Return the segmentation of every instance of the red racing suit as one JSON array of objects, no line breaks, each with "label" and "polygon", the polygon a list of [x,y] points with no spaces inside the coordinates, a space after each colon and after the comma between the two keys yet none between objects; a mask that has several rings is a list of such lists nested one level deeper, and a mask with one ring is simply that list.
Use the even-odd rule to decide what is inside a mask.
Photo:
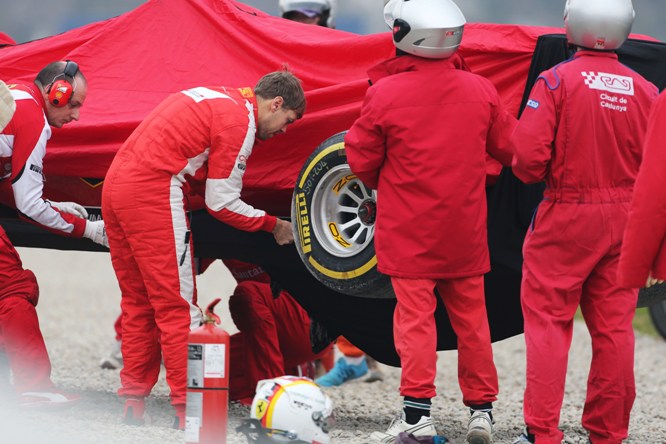
[{"label": "red racing suit", "polygon": [[624,236],[618,271],[618,281],[621,286],[637,288],[645,285],[648,275],[661,279],[666,279],[666,176],[663,172],[663,167],[666,163],[666,93],[662,93],[653,108],[649,121],[644,148],[643,158],[635,185],[631,208]]},{"label": "red racing suit", "polygon": [[273,230],[277,219],[240,201],[243,174],[254,144],[257,116],[256,99],[251,88],[198,87],[171,95],[156,108],[137,128],[119,150],[106,176],[102,198],[102,210],[110,246],[112,262],[122,293],[122,352],[124,363],[118,395],[126,397],[146,397],[158,379],[161,354],[167,371],[166,378],[171,390],[171,400],[178,413],[185,407],[188,332],[201,323],[201,313],[196,304],[192,243],[185,208],[183,187],[186,181],[205,182],[205,204],[208,211],[220,220],[245,231]]},{"label": "red racing suit", "polygon": [[[43,159],[46,153],[46,144],[52,132],[45,115],[45,103],[41,94],[34,84],[9,85],[17,107],[11,122],[0,132],[0,203],[16,209],[21,217],[50,231],[64,236],[81,238],[85,229],[86,220],[53,208],[42,196],[43,184]],[[31,271],[23,269],[20,258],[3,229],[0,227],[0,336],[0,340],[9,357],[14,379],[15,390],[19,393],[29,391],[43,391],[51,389],[53,385],[50,379],[51,365],[40,329],[35,307],[38,301],[39,291],[36,279]]]},{"label": "red racing suit", "polygon": [[564,435],[558,428],[575,311],[579,305],[591,334],[593,354],[582,422],[594,443],[620,443],[627,436],[630,413],[635,396],[633,369],[634,337],[632,322],[637,300],[637,291],[620,289],[616,284],[617,265],[633,186],[642,156],[642,148],[649,110],[657,95],[657,88],[632,70],[619,63],[615,53],[581,50],[572,58],[541,74],[534,87],[515,133],[513,171],[526,184],[545,180],[547,188],[526,237],[523,249],[524,261],[521,295],[527,352],[527,377],[524,405],[525,422],[539,443],[560,443]]},{"label": "red racing suit", "polygon": [[[281,291],[278,298],[274,298],[270,286],[270,277],[260,266],[235,260],[223,260],[238,284],[229,302],[229,308],[233,321],[240,331],[230,337],[230,399],[251,401],[255,393],[256,385],[259,380],[272,378],[288,374],[296,374],[295,369],[302,364],[321,358],[331,351],[332,345],[317,355],[313,354],[309,336],[310,320],[306,311],[285,291]],[[122,340],[122,316],[115,322],[116,340]]]},{"label": "red racing suit", "polygon": [[277,298],[273,297],[270,285],[270,277],[259,266],[231,260],[224,260],[225,264],[239,283],[229,301],[229,309],[233,320],[239,331],[230,338],[230,400],[251,400],[255,393],[257,381],[295,373],[295,368],[302,364],[321,358],[331,350],[332,344],[316,356],[312,351],[309,333],[310,327],[310,319],[308,314],[288,292],[282,290]]},{"label": "red racing suit", "polygon": [[46,145],[52,132],[45,115],[45,103],[41,94],[35,85],[9,85],[16,103],[16,110],[12,119],[0,134],[0,203],[16,209],[21,217],[59,235],[78,238],[82,238],[86,224],[86,220],[68,213],[60,212],[43,199],[43,159],[46,153]]},{"label": "red racing suit", "polygon": [[[394,316],[394,335],[403,370],[400,391],[403,396],[419,398],[435,397],[436,352],[435,287],[439,288],[458,338],[460,379],[465,405],[479,405],[494,401],[498,392],[497,374],[493,362],[482,277],[490,268],[487,240],[485,187],[487,153],[506,165],[510,163],[512,154],[507,147],[516,120],[503,110],[497,91],[490,81],[465,70],[462,58],[457,55],[445,60],[431,60],[405,55],[384,62],[368,72],[373,85],[367,91],[360,116],[345,137],[346,153],[351,170],[368,186],[377,190],[377,216],[375,228],[375,245],[379,270],[391,276],[398,301]],[[461,310],[453,305],[466,304],[468,310]]]},{"label": "red racing suit", "polygon": [[54,386],[50,378],[51,370],[51,364],[39,326],[39,322],[35,308],[38,302],[39,292],[38,284],[32,271],[23,269],[19,255],[9,240],[3,228],[0,228],[0,351],[4,351],[8,357],[13,376],[15,391],[19,394],[26,392],[50,391]]}]

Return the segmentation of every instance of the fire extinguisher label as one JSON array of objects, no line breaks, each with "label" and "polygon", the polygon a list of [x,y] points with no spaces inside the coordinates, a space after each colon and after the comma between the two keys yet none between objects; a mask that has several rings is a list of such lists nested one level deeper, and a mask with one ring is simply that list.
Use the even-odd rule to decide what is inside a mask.
[{"label": "fire extinguisher label", "polygon": [[200,431],[202,424],[203,400],[203,393],[198,393],[188,392],[186,402],[185,442],[190,443],[196,443],[200,442]]},{"label": "fire extinguisher label", "polygon": [[205,344],[204,375],[205,378],[225,378],[225,344]]},{"label": "fire extinguisher label", "polygon": [[204,349],[203,344],[188,344],[188,353],[187,386],[190,388],[202,388],[204,385]]}]

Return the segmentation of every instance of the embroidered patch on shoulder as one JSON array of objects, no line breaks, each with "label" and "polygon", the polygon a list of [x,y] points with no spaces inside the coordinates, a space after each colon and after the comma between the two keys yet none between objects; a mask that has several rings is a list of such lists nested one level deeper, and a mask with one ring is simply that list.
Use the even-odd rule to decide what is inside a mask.
[{"label": "embroidered patch on shoulder", "polygon": [[245,88],[239,88],[239,90],[242,96],[246,98],[250,98],[255,96],[254,95],[252,88],[248,87],[243,87]]},{"label": "embroidered patch on shoulder", "polygon": [[527,107],[528,106],[534,109],[538,109],[538,108],[540,105],[541,104],[537,101],[532,99],[529,99],[527,103]]}]

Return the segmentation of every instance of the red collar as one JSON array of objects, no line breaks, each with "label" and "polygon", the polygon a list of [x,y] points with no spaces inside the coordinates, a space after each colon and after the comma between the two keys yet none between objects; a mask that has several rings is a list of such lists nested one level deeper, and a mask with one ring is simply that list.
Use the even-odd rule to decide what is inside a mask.
[{"label": "red collar", "polygon": [[458,69],[471,71],[462,57],[457,53],[446,59],[430,59],[409,55],[405,55],[397,56],[382,62],[370,69],[368,73],[370,80],[373,84],[385,77],[403,72],[414,71],[421,71],[429,69]]},{"label": "red collar", "polygon": [[31,95],[36,102],[41,106],[45,114],[47,111],[45,101],[43,95],[37,85],[33,83],[32,84],[24,83],[17,83],[14,89],[20,90],[26,92]]},{"label": "red collar", "polygon": [[618,56],[616,52],[612,51],[601,51],[585,49],[580,49],[574,54],[574,58],[585,57],[585,56],[598,57],[607,58],[617,60]]}]

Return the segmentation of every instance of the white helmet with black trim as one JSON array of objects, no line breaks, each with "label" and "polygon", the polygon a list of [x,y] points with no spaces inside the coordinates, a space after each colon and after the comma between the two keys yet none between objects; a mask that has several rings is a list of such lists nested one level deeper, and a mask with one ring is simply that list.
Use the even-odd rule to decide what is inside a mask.
[{"label": "white helmet with black trim", "polygon": [[278,443],[303,444],[330,444],[329,432],[333,422],[332,402],[328,396],[324,394],[320,387],[308,378],[291,376],[283,376],[277,378],[259,381],[257,385],[256,393],[251,406],[250,419],[243,420],[237,431],[245,434],[250,444],[274,444]]},{"label": "white helmet with black trim", "polygon": [[601,50],[614,50],[620,48],[630,34],[635,15],[631,0],[567,0],[564,12],[564,19],[567,38],[570,44],[590,49]]},{"label": "white helmet with black trim", "polygon": [[456,4],[450,0],[390,0],[384,7],[384,17],[387,24],[393,31],[393,41],[397,49],[409,54],[426,58],[437,59],[443,59],[452,56],[456,51],[462,40],[464,25],[466,21],[464,16]]},{"label": "white helmet with black trim", "polygon": [[279,0],[279,9],[281,18],[293,19],[291,14],[299,13],[311,18],[315,17],[319,17],[318,25],[334,28],[335,17],[337,6],[337,0]]}]

